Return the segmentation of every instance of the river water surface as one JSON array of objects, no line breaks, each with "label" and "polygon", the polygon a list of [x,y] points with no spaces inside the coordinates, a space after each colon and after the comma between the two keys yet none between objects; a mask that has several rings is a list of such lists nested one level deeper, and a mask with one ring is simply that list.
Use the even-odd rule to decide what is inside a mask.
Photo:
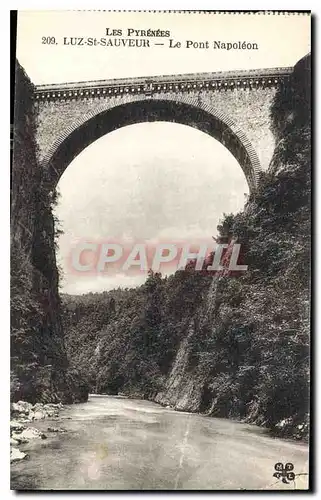
[{"label": "river water surface", "polygon": [[[87,403],[66,406],[54,423],[49,418],[34,425],[48,434],[46,440],[35,439],[18,448],[28,453],[29,458],[11,465],[11,489],[74,490],[137,490],[250,489],[307,489],[308,448],[306,444],[268,437],[263,430],[258,427],[233,421],[174,411],[151,402],[120,397],[91,395]],[[293,462],[296,479],[287,484],[273,477],[276,462]],[[52,433],[46,432],[48,426],[64,428],[66,433]]]}]

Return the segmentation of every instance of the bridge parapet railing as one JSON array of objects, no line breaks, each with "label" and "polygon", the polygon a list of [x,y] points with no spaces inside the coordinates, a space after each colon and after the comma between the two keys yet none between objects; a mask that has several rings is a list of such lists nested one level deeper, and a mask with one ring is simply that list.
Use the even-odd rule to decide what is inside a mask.
[{"label": "bridge parapet railing", "polygon": [[35,98],[38,100],[74,99],[99,98],[105,98],[117,95],[136,94],[149,95],[167,92],[173,93],[177,92],[182,93],[198,91],[220,91],[235,89],[242,89],[275,86],[287,81],[292,71],[292,68],[269,68],[267,69],[257,70],[222,72],[155,76],[151,77],[127,78],[108,80],[102,80],[45,85],[35,86]]}]

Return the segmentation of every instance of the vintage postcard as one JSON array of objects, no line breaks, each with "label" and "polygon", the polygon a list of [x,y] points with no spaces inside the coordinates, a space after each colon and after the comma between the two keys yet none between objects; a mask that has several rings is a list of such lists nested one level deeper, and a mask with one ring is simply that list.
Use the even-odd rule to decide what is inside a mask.
[{"label": "vintage postcard", "polygon": [[309,449],[310,419],[310,317],[311,147],[310,143],[311,79],[311,15],[307,12],[131,11],[60,11],[18,11],[17,18],[13,139],[11,229],[11,397],[10,434],[11,488],[15,490],[250,491],[311,489]]}]

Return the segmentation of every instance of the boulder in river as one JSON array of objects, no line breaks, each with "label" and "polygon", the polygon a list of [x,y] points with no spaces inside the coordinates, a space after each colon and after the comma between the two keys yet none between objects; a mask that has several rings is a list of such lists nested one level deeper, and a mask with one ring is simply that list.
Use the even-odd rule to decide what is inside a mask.
[{"label": "boulder in river", "polygon": [[20,433],[21,432],[25,429],[26,429],[25,425],[22,424],[22,423],[15,420],[12,420],[10,423],[10,431],[12,435],[12,432]]},{"label": "boulder in river", "polygon": [[18,434],[13,432],[11,438],[17,442],[19,444],[23,444],[28,442],[28,439],[21,434],[23,433]]},{"label": "boulder in river", "polygon": [[15,403],[12,403],[11,408],[11,412],[14,414],[20,415],[21,414],[28,414],[32,407],[32,404],[24,401],[19,401]]},{"label": "boulder in river", "polygon": [[60,403],[37,403],[33,404],[23,401],[19,401],[11,404],[11,415],[15,418],[21,421],[26,422],[36,420],[40,420],[48,417],[51,418],[55,418],[59,416],[59,410],[63,408],[63,405]]},{"label": "boulder in river", "polygon": [[13,462],[18,461],[23,459],[28,456],[27,455],[25,452],[21,452],[18,448],[12,447],[11,449],[10,458],[10,462]]},{"label": "boulder in river", "polygon": [[13,432],[11,436],[14,440],[16,440],[19,444],[26,443],[31,439],[37,438],[46,439],[47,436],[42,432],[32,427],[28,427],[21,432],[19,433]]},{"label": "boulder in river", "polygon": [[59,433],[63,433],[68,432],[65,429],[61,428],[48,427],[47,430],[49,432],[56,433],[61,432]]},{"label": "boulder in river", "polygon": [[38,410],[34,412],[33,418],[36,420],[44,419],[46,416],[46,415],[42,410]]},{"label": "boulder in river", "polygon": [[19,436],[22,438],[27,440],[37,438],[46,439],[46,435],[42,432],[37,429],[32,427],[29,427],[23,431]]}]

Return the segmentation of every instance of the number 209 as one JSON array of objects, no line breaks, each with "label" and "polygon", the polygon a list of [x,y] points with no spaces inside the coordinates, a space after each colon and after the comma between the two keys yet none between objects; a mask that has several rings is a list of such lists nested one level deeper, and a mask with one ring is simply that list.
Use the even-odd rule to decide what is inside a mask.
[{"label": "number 209", "polygon": [[55,37],[42,37],[42,44],[55,44],[56,42]]}]

